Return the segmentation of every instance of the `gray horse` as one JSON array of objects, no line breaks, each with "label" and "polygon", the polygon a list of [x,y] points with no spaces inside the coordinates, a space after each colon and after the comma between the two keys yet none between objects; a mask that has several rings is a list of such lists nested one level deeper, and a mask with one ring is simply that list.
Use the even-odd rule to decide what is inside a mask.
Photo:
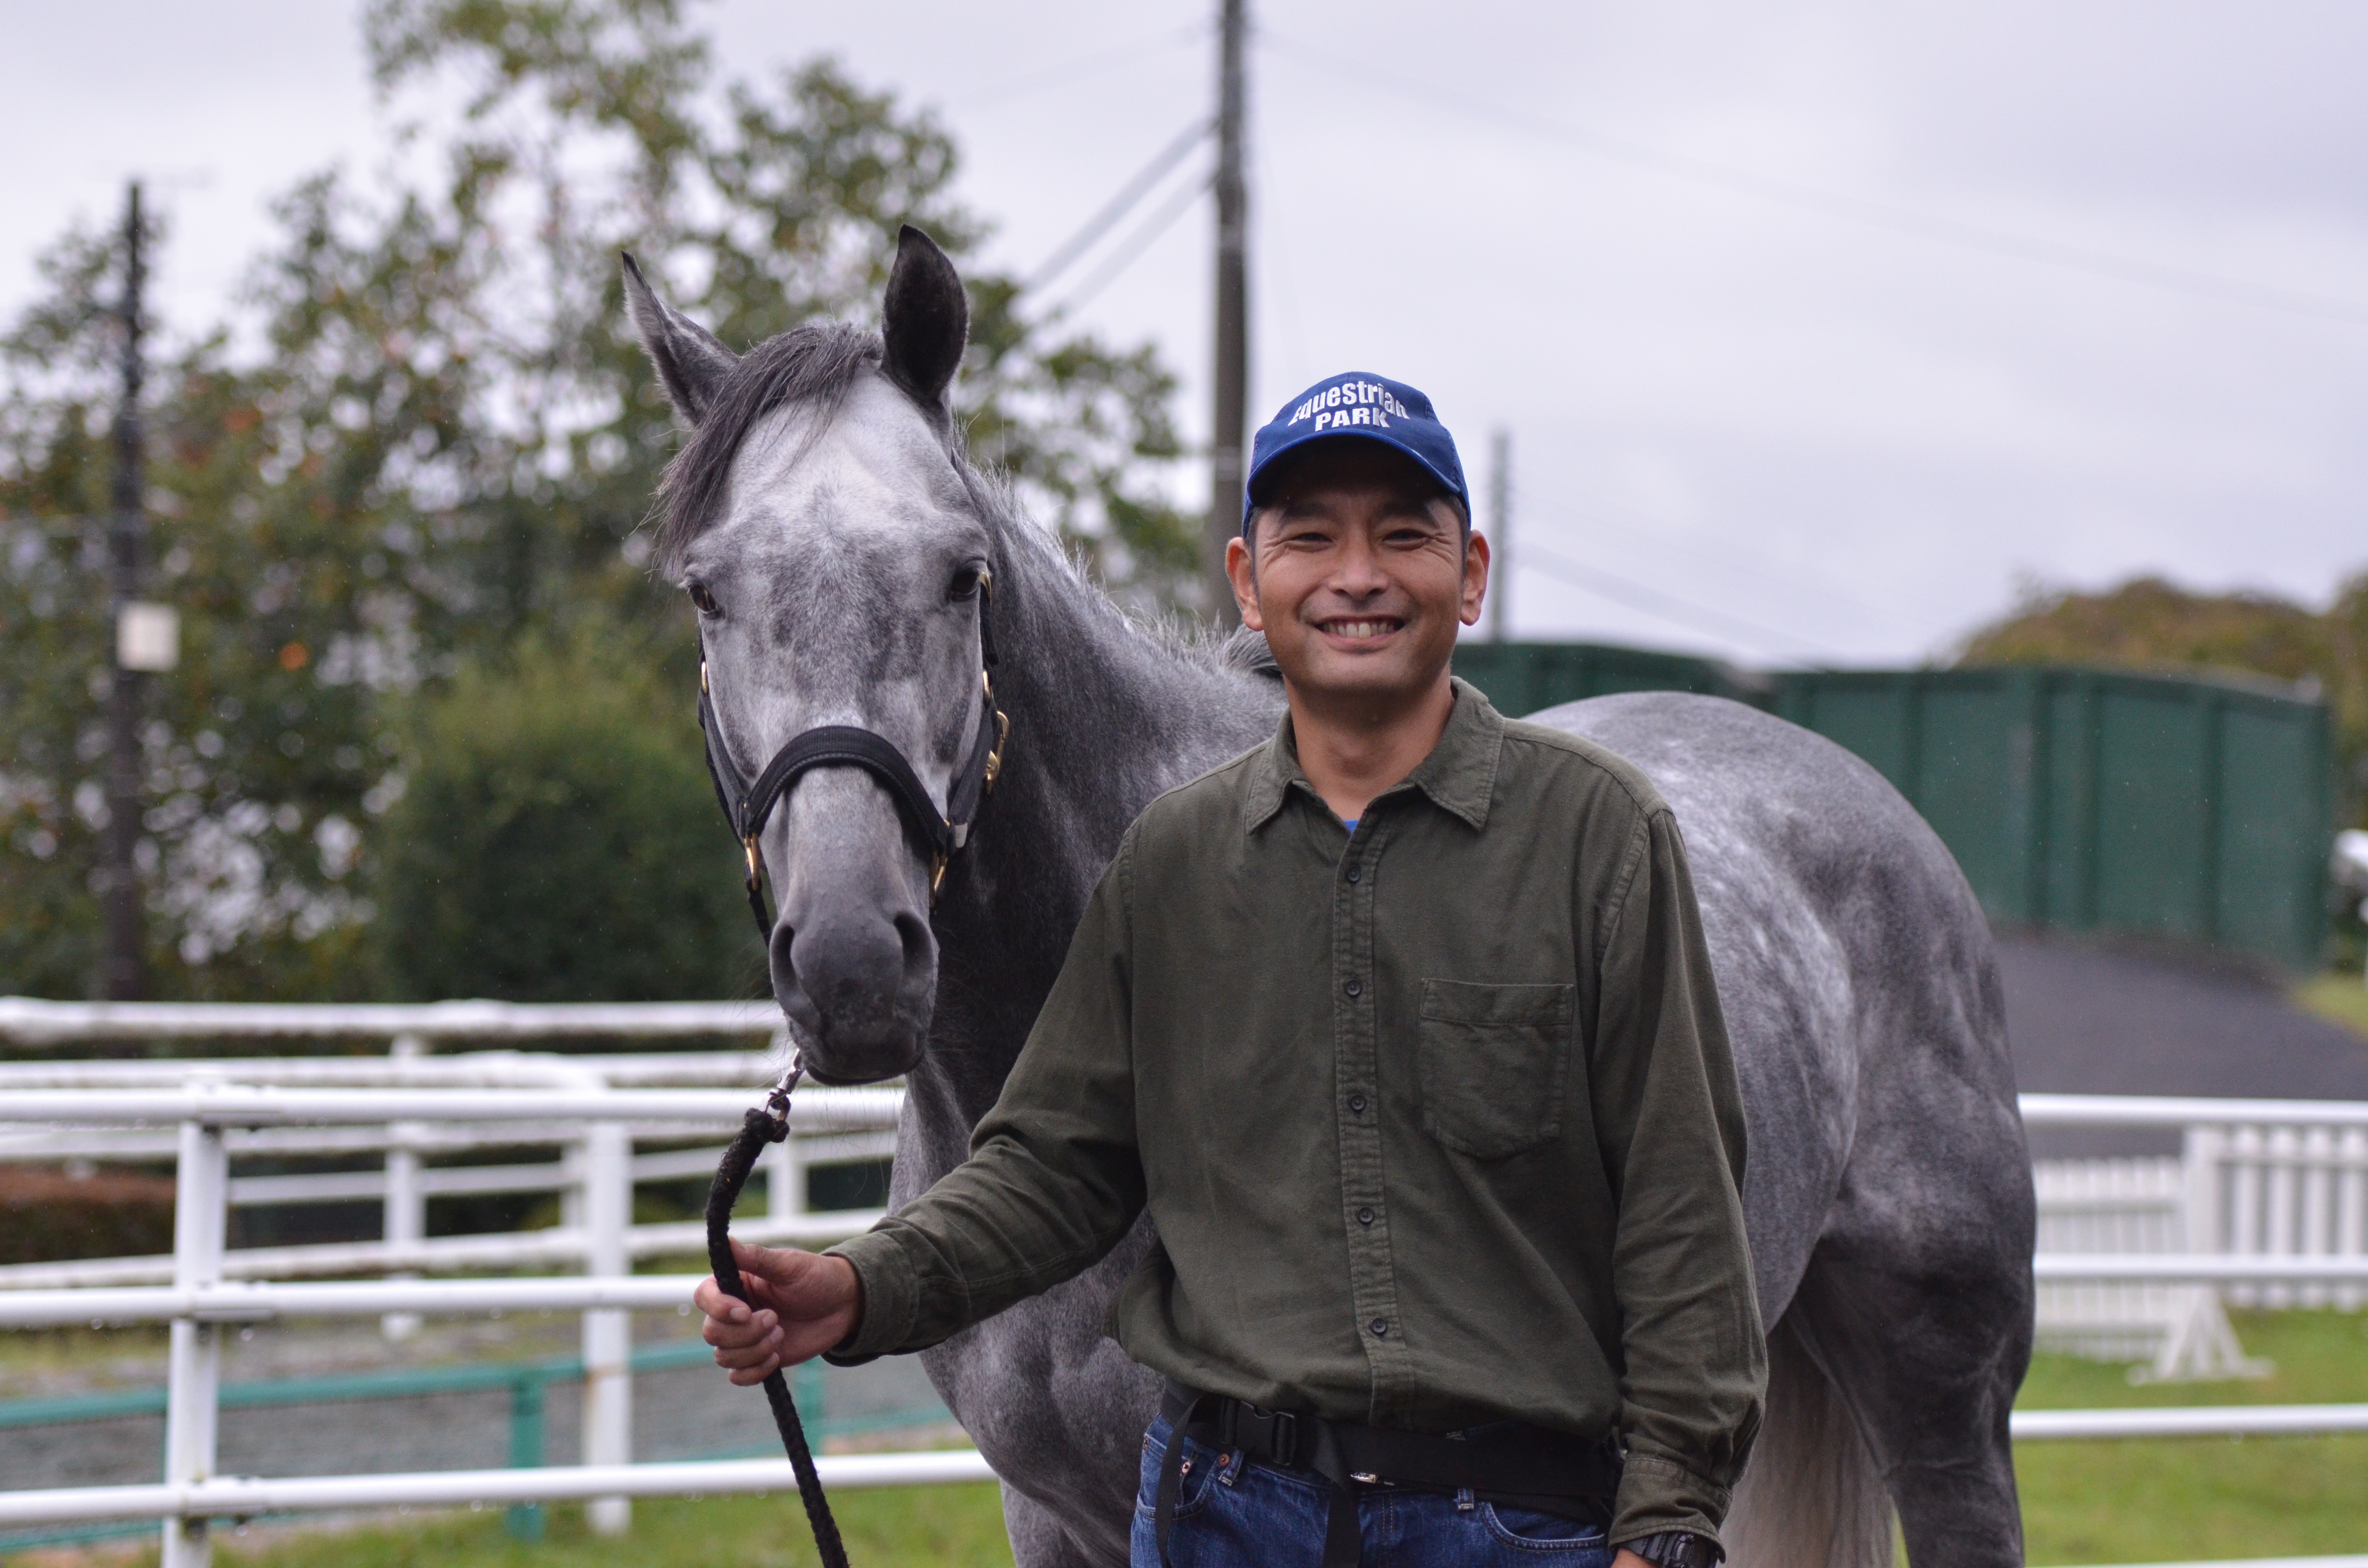
[{"label": "gray horse", "polygon": [[[861,725],[894,743],[940,804],[983,724],[980,572],[991,572],[996,701],[1011,722],[1002,775],[938,892],[885,789],[865,771],[836,767],[804,776],[760,841],[779,907],[768,950],[772,987],[817,1077],[847,1083],[905,1077],[892,1199],[906,1201],[959,1163],[1030,1030],[1088,895],[1128,824],[1152,799],[1267,737],[1282,705],[1261,641],[1246,635],[1218,645],[1143,628],[1118,610],[965,459],[947,396],[963,351],[968,311],[958,274],[932,241],[905,228],[885,296],[882,332],[807,324],[736,355],[626,273],[632,319],[689,434],[663,484],[658,560],[697,606],[722,740],[750,776],[788,737],[816,724]],[[1737,1568],[1885,1568],[1895,1506],[1916,1568],[2021,1562],[2021,1529],[2007,1420],[2031,1347],[2033,1199],[1986,921],[1949,853],[1906,801],[1866,765],[1816,735],[1725,700],[1651,693],[1592,699],[1534,716],[1626,756],[1659,787],[1683,826],[1742,1080],[1750,1139],[1745,1200],[1772,1369],[1767,1423],[1729,1525]],[[1144,1228],[1075,1281],[923,1353],[933,1382],[1002,1478],[1008,1526],[1022,1568],[1123,1562],[1141,1433],[1155,1403],[1154,1381],[1101,1335],[1104,1309],[1149,1242]]]}]

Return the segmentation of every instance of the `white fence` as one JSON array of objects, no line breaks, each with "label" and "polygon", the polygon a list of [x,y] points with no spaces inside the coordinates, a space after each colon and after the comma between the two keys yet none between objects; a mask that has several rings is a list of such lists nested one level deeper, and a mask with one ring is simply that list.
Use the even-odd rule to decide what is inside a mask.
[{"label": "white fence", "polygon": [[[40,1042],[264,1035],[393,1040],[388,1056],[0,1063],[0,1160],[67,1164],[174,1159],[176,1183],[175,1251],[167,1256],[0,1267],[0,1326],[170,1322],[165,1484],[0,1493],[0,1525],[149,1517],[164,1519],[167,1564],[205,1562],[208,1519],[254,1511],[587,1497],[596,1528],[623,1528],[631,1496],[793,1486],[785,1461],[632,1465],[629,1312],[680,1307],[697,1276],[633,1276],[634,1258],[703,1252],[702,1224],[631,1224],[634,1184],[707,1176],[772,1071],[769,1051],[560,1055],[499,1051],[433,1057],[430,1040],[775,1033],[779,1016],[768,1006],[691,1005],[528,1007],[471,1002],[413,1007],[92,1006],[0,999],[0,1032]],[[580,1312],[586,1373],[582,1465],[512,1471],[254,1481],[214,1474],[222,1325],[285,1318],[373,1316],[400,1335],[427,1314],[536,1311]],[[734,1222],[743,1239],[817,1244],[867,1228],[876,1212],[810,1212],[804,1175],[814,1165],[890,1153],[900,1091],[809,1089],[797,1096],[791,1140],[766,1152],[768,1213]],[[382,1238],[374,1242],[227,1250],[228,1214],[234,1206],[376,1199],[383,1208]],[[562,1200],[559,1226],[506,1234],[428,1238],[426,1204],[439,1193],[556,1192]],[[975,1454],[832,1457],[825,1475],[845,1487],[985,1477]],[[233,1156],[379,1155],[377,1171],[233,1177]],[[417,1273],[539,1267],[581,1267],[575,1278],[419,1279]],[[551,1150],[552,1157],[496,1165],[427,1164],[482,1149]],[[313,1284],[303,1277],[359,1273],[383,1278]]]},{"label": "white fence", "polygon": [[[173,1255],[0,1269],[0,1326],[169,1322],[171,1343],[164,1484],[0,1493],[0,1527],[97,1519],[162,1519],[167,1568],[206,1562],[210,1518],[316,1509],[588,1498],[596,1528],[622,1528],[631,1496],[789,1488],[785,1460],[632,1464],[628,1313],[681,1305],[699,1275],[633,1276],[634,1256],[700,1251],[700,1226],[630,1224],[633,1183],[705,1174],[767,1076],[765,1052],[561,1057],[507,1051],[427,1056],[427,1040],[770,1032],[768,1013],[739,1006],[528,1008],[462,1003],[412,1008],[84,1007],[0,999],[0,1033],[52,1040],[338,1034],[395,1040],[390,1057],[0,1065],[0,1160],[175,1159],[178,1189]],[[214,1474],[222,1327],[292,1318],[445,1314],[518,1311],[580,1312],[586,1377],[583,1464],[541,1469],[264,1480]],[[2210,1153],[2211,1182],[2183,1180],[2179,1209],[2167,1209],[2158,1168],[2079,1177],[2042,1172],[2044,1246],[2033,1268],[2048,1292],[2182,1290],[2216,1302],[2222,1290],[2278,1301],[2354,1300],[2368,1284],[2356,1158],[2368,1105],[2026,1096],[2027,1120],[2176,1126]],[[814,1160],[880,1153],[901,1100],[898,1090],[807,1090],[797,1098],[791,1141],[771,1165],[769,1213],[734,1225],[748,1239],[821,1241],[869,1224],[871,1215],[807,1213],[799,1174]],[[2025,1440],[2214,1433],[2368,1431],[2368,1405],[2020,1412],[2013,1431]],[[225,1249],[229,1210],[237,1204],[372,1199],[386,1206],[383,1239],[333,1247]],[[496,1237],[427,1238],[421,1218],[435,1191],[560,1191],[561,1226]],[[825,1481],[840,1487],[985,1479],[984,1461],[963,1452],[825,1458]],[[232,1177],[233,1155],[379,1153],[381,1170],[329,1176]],[[499,1166],[428,1166],[427,1156],[486,1146],[553,1148],[556,1159]],[[576,1266],[575,1277],[424,1279],[406,1274],[524,1265]],[[360,1272],[385,1277],[329,1282],[302,1276]],[[634,1142],[694,1145],[635,1153]]]},{"label": "white fence", "polygon": [[[2341,1103],[2160,1100],[2026,1096],[2026,1120],[2123,1120],[2180,1127],[2182,1153],[2153,1158],[2042,1161],[2033,1167],[2039,1207],[2038,1251],[2044,1256],[2212,1256],[2255,1261],[2260,1267],[2214,1290],[2192,1283],[2084,1282],[2041,1285],[2038,1327],[2043,1346],[2112,1359],[2146,1361],[2143,1376],[2166,1379],[2256,1376],[2269,1368],[2244,1354],[2221,1305],[2360,1307],[2368,1296],[2357,1276],[2307,1274],[2318,1262],[2368,1258],[2368,1123],[2359,1107]],[[2274,1278],[2288,1259],[2308,1277]]]}]

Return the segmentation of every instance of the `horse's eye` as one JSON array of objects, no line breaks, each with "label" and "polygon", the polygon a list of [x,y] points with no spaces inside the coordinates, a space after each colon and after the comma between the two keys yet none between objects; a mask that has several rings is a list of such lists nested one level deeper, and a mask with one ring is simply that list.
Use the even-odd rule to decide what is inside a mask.
[{"label": "horse's eye", "polygon": [[712,616],[719,613],[719,608],[712,593],[700,583],[693,581],[687,585],[689,595],[698,611],[702,615]]},{"label": "horse's eye", "polygon": [[983,574],[980,568],[974,565],[965,565],[954,574],[948,591],[948,599],[952,602],[961,602],[972,599],[977,596]]}]

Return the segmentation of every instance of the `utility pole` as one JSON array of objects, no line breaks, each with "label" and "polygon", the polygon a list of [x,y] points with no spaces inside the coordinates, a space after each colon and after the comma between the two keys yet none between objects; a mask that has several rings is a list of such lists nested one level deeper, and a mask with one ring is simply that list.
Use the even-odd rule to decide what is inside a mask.
[{"label": "utility pole", "polygon": [[113,426],[115,459],[110,530],[111,622],[115,634],[108,705],[108,824],[97,885],[103,930],[97,990],[103,1000],[137,1000],[148,993],[143,910],[135,857],[142,824],[143,798],[140,748],[147,681],[138,666],[154,663],[127,645],[143,607],[139,600],[146,546],[142,426],[143,243],[141,187],[136,180],[129,187],[123,233],[125,271],[120,310],[122,342],[120,401]]},{"label": "utility pole", "polygon": [[1487,535],[1491,550],[1491,566],[1488,588],[1489,641],[1501,643],[1507,640],[1507,625],[1511,574],[1511,558],[1509,549],[1510,500],[1509,431],[1501,426],[1493,432],[1490,521]]},{"label": "utility pole", "polygon": [[1224,565],[1227,543],[1241,531],[1247,422],[1247,199],[1244,177],[1246,0],[1221,0],[1215,290],[1213,376],[1214,387],[1211,460],[1211,495],[1206,535],[1214,590],[1214,620],[1221,626],[1232,626],[1238,618]]}]

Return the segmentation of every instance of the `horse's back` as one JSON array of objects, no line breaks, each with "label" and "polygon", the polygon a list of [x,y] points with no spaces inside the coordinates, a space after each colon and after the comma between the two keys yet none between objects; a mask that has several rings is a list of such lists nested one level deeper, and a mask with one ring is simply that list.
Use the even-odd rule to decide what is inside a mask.
[{"label": "horse's back", "polygon": [[1982,911],[1948,849],[1898,791],[1861,759],[1814,733],[1728,699],[1657,691],[1598,698],[1549,709],[1528,721],[1591,739],[1635,767],[1670,804],[1684,839],[1746,1100],[1750,1142],[1746,1187],[1763,1310],[1771,1323],[1789,1301],[1851,1165],[1863,1179],[1871,1152],[1905,1147],[1930,1179],[1960,1180],[1979,1166],[1980,1187],[2028,1182],[1991,940]]},{"label": "horse's back", "polygon": [[1669,801],[1688,846],[1705,935],[1743,1086],[1748,1132],[1745,1199],[1762,1312],[1771,1331],[1768,1417],[1725,1531],[1739,1568],[1880,1568],[1893,1560],[1889,1507],[1896,1503],[1911,1560],[1926,1568],[2013,1568],[2022,1561],[2009,1416],[2032,1346],[2032,1183],[2016,1104],[1995,959],[1983,913],[1950,853],[1904,798],[1867,764],[1821,737],[1736,702],[1678,694],[1630,694],[1565,705],[1532,721],[1579,734],[1625,757]]}]

